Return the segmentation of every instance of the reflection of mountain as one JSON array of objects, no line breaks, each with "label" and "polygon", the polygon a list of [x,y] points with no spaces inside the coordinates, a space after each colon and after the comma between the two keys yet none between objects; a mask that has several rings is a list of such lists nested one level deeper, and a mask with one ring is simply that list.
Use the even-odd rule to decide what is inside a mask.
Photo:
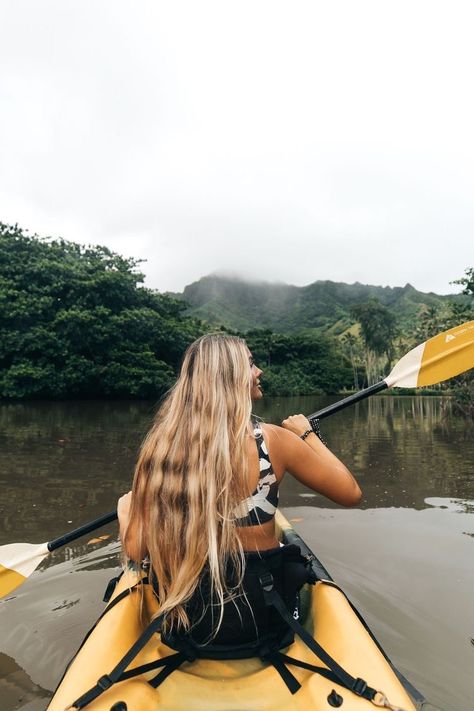
[{"label": "reflection of mountain", "polygon": [[12,657],[0,652],[0,696],[3,709],[19,709],[29,702],[35,700],[37,705],[33,707],[37,709],[44,708],[44,704],[39,701],[41,699],[49,699],[51,694],[33,682],[26,672],[18,665]]}]

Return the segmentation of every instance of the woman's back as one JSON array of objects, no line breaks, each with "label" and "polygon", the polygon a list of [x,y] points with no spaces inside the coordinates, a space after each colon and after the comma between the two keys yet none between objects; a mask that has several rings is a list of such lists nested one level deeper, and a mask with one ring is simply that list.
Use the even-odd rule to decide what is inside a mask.
[{"label": "woman's back", "polygon": [[255,422],[252,435],[249,433],[247,449],[248,465],[248,485],[249,497],[241,503],[239,515],[243,517],[237,520],[237,531],[244,550],[249,551],[259,551],[271,549],[279,546],[276,538],[274,517],[278,501],[278,489],[284,473],[281,467],[276,472],[273,464],[269,444],[270,433],[266,425]]},{"label": "woman's back", "polygon": [[[278,487],[286,470],[311,488],[344,505],[352,505],[359,499],[360,491],[351,474],[308,428],[309,422],[301,415],[288,418],[281,427],[263,424],[255,431],[251,419],[252,399],[263,395],[258,381],[260,374],[244,341],[224,334],[212,334],[198,339],[186,352],[179,378],[162,405],[142,447],[136,468],[130,512],[123,501],[118,512],[126,554],[135,561],[148,556],[151,578],[155,580],[160,606],[170,625],[188,629],[191,622],[186,611],[187,604],[198,591],[202,576],[206,573],[218,610],[217,630],[222,621],[224,602],[233,596],[245,577],[244,551],[266,551],[279,548],[275,533],[274,513],[278,502]],[[228,576],[229,564],[235,572],[234,581],[229,587]]]},{"label": "woman's back", "polygon": [[[352,506],[360,500],[360,489],[352,475],[342,463],[320,440],[312,431],[302,442],[300,437],[312,429],[308,421],[302,414],[287,418],[283,423],[283,427],[267,424],[260,424],[265,444],[277,482],[280,484],[286,471],[313,490],[344,506]],[[275,533],[274,519],[256,526],[238,527],[238,533],[245,550],[265,550],[278,545]],[[248,461],[248,485],[250,491],[254,492],[260,476],[260,467],[258,453],[253,437],[249,436],[247,451]]]}]

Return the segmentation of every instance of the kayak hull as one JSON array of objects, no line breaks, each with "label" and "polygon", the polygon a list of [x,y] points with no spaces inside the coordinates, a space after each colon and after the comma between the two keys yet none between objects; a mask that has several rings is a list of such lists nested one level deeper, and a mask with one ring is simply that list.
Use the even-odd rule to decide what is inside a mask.
[{"label": "kayak hull", "polygon": [[[256,658],[240,660],[199,660],[184,664],[176,670],[155,690],[146,682],[157,674],[156,670],[114,685],[87,707],[94,711],[108,711],[118,702],[125,702],[128,711],[139,709],[169,711],[296,711],[331,709],[328,698],[334,690],[343,700],[343,711],[366,711],[375,708],[373,704],[318,674],[292,666],[291,671],[302,686],[295,694],[291,694],[274,667]],[[320,580],[313,586],[308,586],[302,590],[302,616],[305,628],[334,659],[353,676],[362,678],[371,686],[383,692],[392,705],[407,711],[415,711],[416,707],[384,654],[341,590],[330,580]],[[49,706],[49,711],[62,711],[96,683],[101,676],[110,672],[138,638],[157,609],[156,599],[147,584],[133,590],[101,618],[70,665]],[[159,636],[155,634],[131,665],[140,666],[175,652],[162,643]],[[296,636],[295,641],[284,653],[310,664],[324,666]],[[118,583],[112,599],[137,582],[139,574],[127,570]],[[279,521],[285,539],[285,532],[293,530],[281,515]]]}]

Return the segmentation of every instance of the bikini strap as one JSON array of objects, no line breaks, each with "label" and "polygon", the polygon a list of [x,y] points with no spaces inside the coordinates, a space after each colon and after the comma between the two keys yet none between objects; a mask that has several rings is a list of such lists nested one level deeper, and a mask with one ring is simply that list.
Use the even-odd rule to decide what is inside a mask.
[{"label": "bikini strap", "polygon": [[[261,428],[260,423],[254,421],[254,434],[258,452],[259,459],[264,459],[268,464],[268,468],[272,468],[272,466],[267,447],[265,441],[263,437],[263,432]],[[260,477],[264,473],[261,469]]]}]

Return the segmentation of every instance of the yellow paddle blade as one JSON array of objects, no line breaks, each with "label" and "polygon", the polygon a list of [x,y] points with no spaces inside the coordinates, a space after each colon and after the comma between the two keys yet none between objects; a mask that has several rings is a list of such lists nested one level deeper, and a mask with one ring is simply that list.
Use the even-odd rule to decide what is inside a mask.
[{"label": "yellow paddle blade", "polygon": [[0,598],[6,596],[22,584],[26,579],[23,575],[14,570],[9,569],[0,564]]},{"label": "yellow paddle blade", "polygon": [[435,384],[449,379],[474,367],[474,321],[469,321],[435,336],[412,350],[399,361],[385,380],[388,387],[419,387]]},{"label": "yellow paddle blade", "polygon": [[418,386],[424,386],[443,381],[453,377],[474,367],[474,320],[456,327],[427,341],[424,352],[418,380]]},{"label": "yellow paddle blade", "polygon": [[15,543],[0,547],[0,598],[9,594],[22,584],[32,573],[49,552],[47,543],[38,545],[23,543]]}]

